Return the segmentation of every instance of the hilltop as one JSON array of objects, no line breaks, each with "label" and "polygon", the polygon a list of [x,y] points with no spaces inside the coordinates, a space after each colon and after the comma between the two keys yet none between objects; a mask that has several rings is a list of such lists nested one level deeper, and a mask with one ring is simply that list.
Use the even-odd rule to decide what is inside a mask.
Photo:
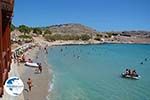
[{"label": "hilltop", "polygon": [[48,29],[49,30],[53,33],[60,34],[65,34],[74,35],[89,34],[96,34],[100,32],[98,32],[94,29],[84,25],[75,23],[70,23],[68,24],[62,24],[49,26],[43,29]]},{"label": "hilltop", "polygon": [[12,41],[15,42],[19,43],[26,42],[33,42],[36,37],[40,38],[45,41],[51,42],[60,40],[67,41],[73,40],[74,41],[86,41],[91,43],[92,40],[92,43],[96,41],[99,43],[150,43],[150,32],[148,31],[128,31],[114,32],[116,31],[110,32],[99,32],[92,28],[81,24],[73,23],[68,23],[70,24],[65,24],[53,25],[45,27],[29,27],[25,25],[21,25],[18,27],[14,27],[13,25],[12,37]]}]

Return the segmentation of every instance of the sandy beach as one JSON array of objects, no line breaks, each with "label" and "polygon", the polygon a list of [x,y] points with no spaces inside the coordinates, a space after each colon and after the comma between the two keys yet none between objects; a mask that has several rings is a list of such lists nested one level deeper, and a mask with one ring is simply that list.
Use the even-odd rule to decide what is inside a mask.
[{"label": "sandy beach", "polygon": [[39,44],[42,45],[44,44],[45,46],[45,44],[49,46],[55,46],[59,45],[57,46],[62,45],[80,45],[95,44],[103,44],[107,43],[116,44],[150,44],[150,39],[149,38],[145,39],[147,38],[128,38],[122,37],[122,40],[121,41],[115,40],[111,39],[113,40],[107,40],[107,39],[103,41],[90,40],[88,41],[83,41],[77,40],[79,41],[71,40],[67,41],[59,40],[53,42],[49,42],[47,41],[42,37],[33,37],[34,41]]},{"label": "sandy beach", "polygon": [[[61,2],[46,0],[48,1],[30,1],[24,0],[23,2],[20,0],[0,0],[0,100],[79,100],[117,100],[115,99],[124,100],[146,100],[150,98],[150,87],[149,89],[150,78],[147,77],[149,73],[148,67],[150,64],[146,62],[150,60],[150,20],[150,14],[147,12],[150,10],[150,6],[148,6],[150,0],[140,0],[135,3],[124,0],[123,2],[113,1],[106,2],[99,0],[90,1],[86,2],[82,2],[74,1]],[[120,79],[119,75],[125,79],[128,75],[131,78],[142,76],[142,80],[133,85]],[[123,72],[121,71],[125,69],[130,69]],[[110,5],[106,9],[105,5]]]},{"label": "sandy beach", "polygon": [[[18,70],[19,75],[23,81],[25,86],[25,88],[23,92],[23,96],[22,100],[45,100],[49,93],[50,84],[49,84],[52,79],[52,72],[50,68],[50,66],[47,61],[47,55],[44,50],[44,46],[46,46],[46,45],[50,47],[50,46],[65,45],[71,45],[75,44],[79,45],[92,44],[101,44],[105,43],[105,42],[97,41],[65,41],[61,41],[49,42],[44,40],[43,37],[35,37],[34,39],[34,43],[39,45],[37,46],[32,48],[25,52],[24,53],[25,57],[26,55],[26,59],[30,59],[29,58],[33,60],[33,62],[40,63],[42,64],[43,72],[39,74],[40,73],[36,73],[36,68],[25,66],[24,63],[20,63],[17,67],[17,72]],[[27,82],[28,78],[31,78],[33,84],[32,91],[29,92],[28,89]],[[110,43],[117,43],[119,42],[114,41],[112,42],[112,41]],[[133,43],[131,42],[122,42],[125,43]],[[43,49],[39,49],[39,47],[38,46],[42,46],[40,47]],[[109,43],[109,40],[108,42],[107,40],[106,43]],[[19,99],[14,99],[17,100]]]},{"label": "sandy beach", "polygon": [[[27,58],[29,58],[33,60],[33,62],[39,62],[39,60],[42,65],[43,69],[42,73],[36,73],[35,68],[25,66],[24,63],[20,63],[18,67],[18,71],[20,75],[22,80],[23,80],[25,86],[24,89],[23,93],[24,97],[24,100],[46,100],[46,98],[48,94],[49,85],[50,79],[51,74],[49,69],[48,68],[49,65],[47,63],[45,52],[43,56],[42,49],[40,52],[38,47],[34,47],[36,48],[29,49],[27,52],[23,53],[25,54]],[[29,77],[30,78],[31,78],[33,85],[32,90],[30,91],[28,91],[27,81]],[[36,60],[36,56],[40,56],[37,58]]]},{"label": "sandy beach", "polygon": [[[35,47],[31,49],[30,49],[26,52],[24,52],[26,59],[30,59],[29,58],[33,60],[33,62],[40,63],[41,63],[43,68],[43,72],[41,73],[36,73],[36,68],[25,66],[24,63],[20,63],[18,67],[17,68],[18,71],[20,76],[23,81],[24,85],[25,85],[23,93],[24,99],[25,100],[46,100],[46,98],[48,95],[50,91],[48,91],[50,87],[50,83],[52,79],[52,72],[50,68],[50,66],[47,61],[46,55],[47,57],[47,55],[44,50],[45,49],[39,49],[39,47]],[[67,42],[61,41],[57,41],[52,43],[50,42],[45,41],[40,38],[35,38],[35,43],[39,44],[42,48],[46,45],[50,47],[51,46],[61,45],[78,44],[89,44],[89,42],[79,41],[65,41]],[[28,91],[27,81],[30,77],[33,83],[32,92]]]}]

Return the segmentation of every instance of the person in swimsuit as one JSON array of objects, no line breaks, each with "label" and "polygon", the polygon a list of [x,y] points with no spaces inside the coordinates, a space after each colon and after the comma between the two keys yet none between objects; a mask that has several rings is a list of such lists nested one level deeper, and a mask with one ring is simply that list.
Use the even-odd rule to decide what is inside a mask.
[{"label": "person in swimsuit", "polygon": [[30,92],[31,90],[31,89],[33,85],[32,86],[32,81],[29,77],[27,83],[29,90]]}]

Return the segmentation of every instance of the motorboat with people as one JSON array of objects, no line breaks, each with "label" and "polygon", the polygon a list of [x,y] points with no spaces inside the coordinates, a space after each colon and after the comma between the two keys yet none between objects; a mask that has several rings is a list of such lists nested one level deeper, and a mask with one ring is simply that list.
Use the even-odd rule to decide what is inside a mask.
[{"label": "motorboat with people", "polygon": [[140,77],[141,76],[137,74],[136,71],[137,70],[133,70],[131,71],[130,69],[126,69],[126,71],[120,75],[124,78],[134,79],[138,80]]}]

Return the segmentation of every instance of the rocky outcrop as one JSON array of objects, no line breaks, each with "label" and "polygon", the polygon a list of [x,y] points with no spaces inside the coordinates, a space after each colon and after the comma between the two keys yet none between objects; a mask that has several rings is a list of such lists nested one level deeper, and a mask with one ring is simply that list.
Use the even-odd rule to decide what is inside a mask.
[{"label": "rocky outcrop", "polygon": [[53,25],[46,28],[47,29],[49,29],[52,33],[65,34],[74,35],[89,34],[90,35],[91,34],[95,34],[100,33],[96,31],[96,30],[86,26],[79,24],[61,24],[59,25]]}]

